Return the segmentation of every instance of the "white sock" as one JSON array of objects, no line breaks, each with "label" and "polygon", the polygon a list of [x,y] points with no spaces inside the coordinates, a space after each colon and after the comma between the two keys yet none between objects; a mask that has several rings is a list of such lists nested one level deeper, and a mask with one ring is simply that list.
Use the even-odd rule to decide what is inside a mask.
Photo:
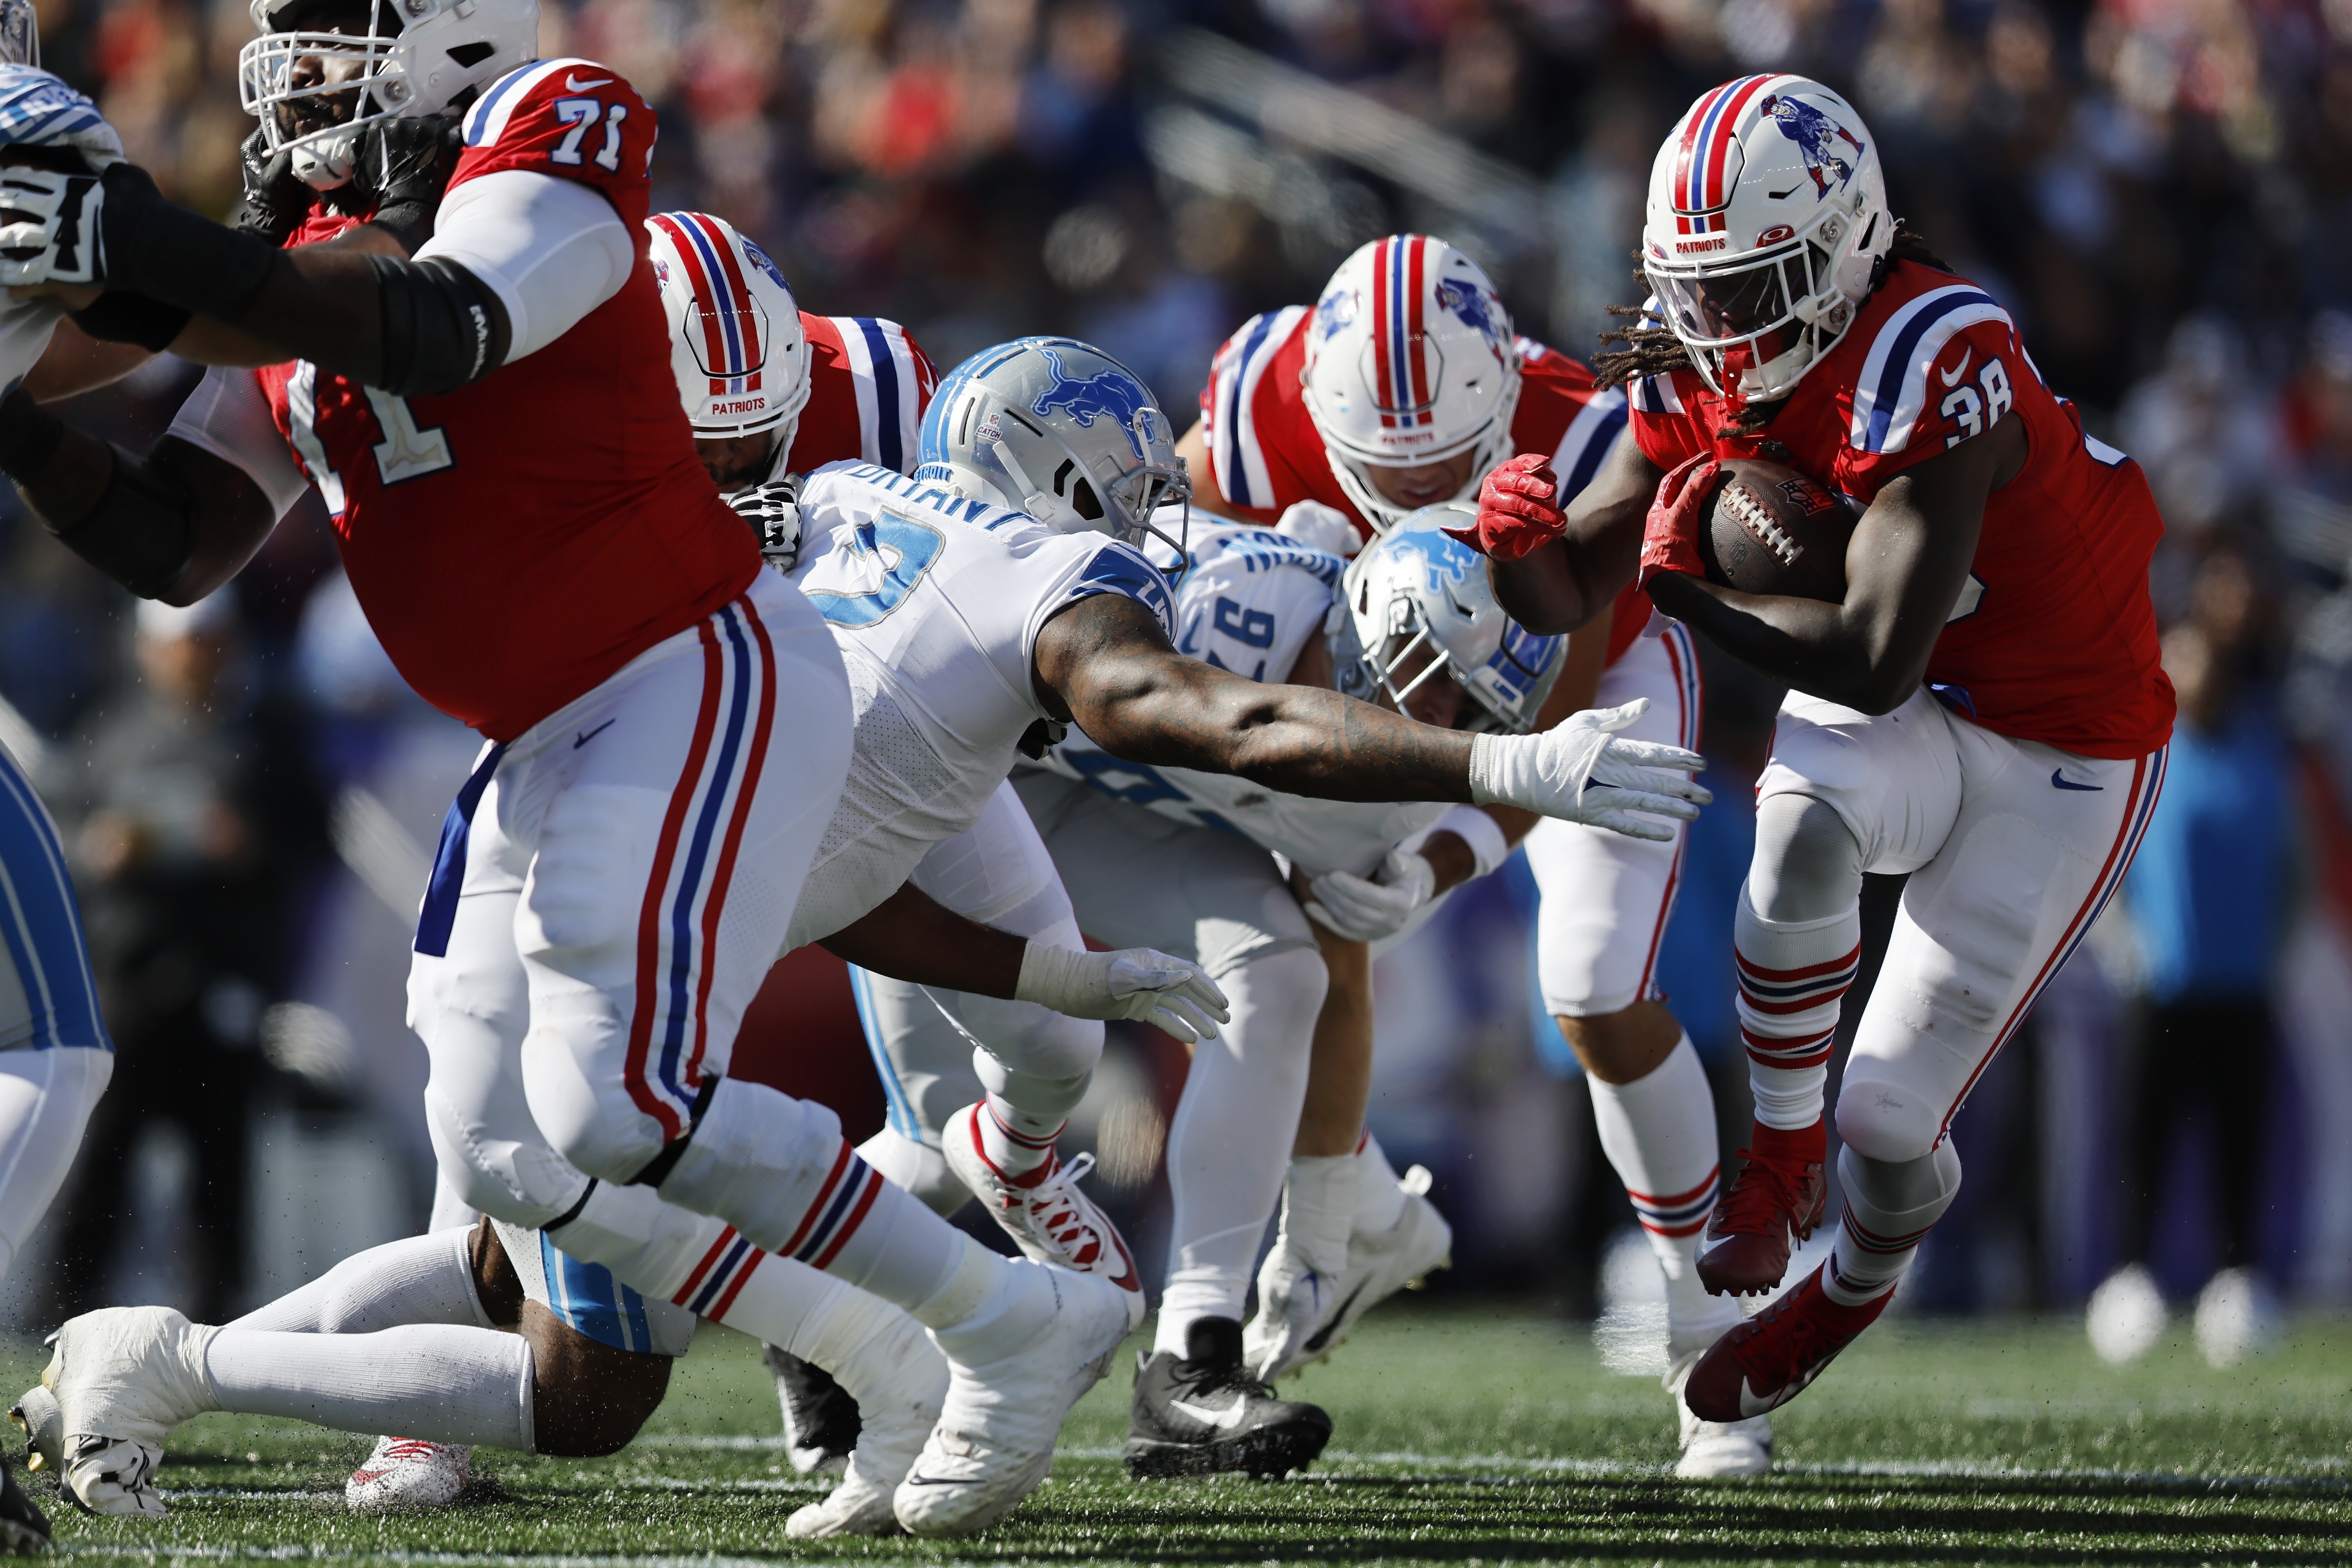
[{"label": "white sock", "polygon": [[1205,1317],[1241,1319],[1254,1264],[1282,1185],[1304,1100],[1314,1027],[1328,984],[1323,960],[1314,949],[1294,949],[1256,957],[1219,978],[1233,1012],[1221,1037],[1197,1046],[1168,1141],[1166,1162],[1172,1199],[1169,1270],[1160,1305],[1154,1348],[1184,1355],[1189,1325]]},{"label": "white sock", "polygon": [[1757,1121],[1767,1128],[1797,1131],[1822,1122],[1827,1072],[1843,998],[1854,979],[1860,958],[1861,926],[1858,902],[1828,916],[1801,921],[1770,921],[1755,912],[1744,886],[1735,910],[1735,945],[1738,986],[1738,1011],[1749,1063]]},{"label": "white sock", "polygon": [[983,1102],[978,1121],[982,1149],[991,1163],[1006,1177],[1016,1178],[1040,1168],[1053,1153],[1066,1121],[1066,1117],[1042,1117],[1020,1110],[1000,1094],[990,1092]]},{"label": "white sock", "polygon": [[1845,1209],[1830,1262],[1822,1276],[1824,1293],[1842,1305],[1859,1306],[1893,1289],[1916,1258],[1918,1243],[1955,1200],[1961,1183],[1960,1161],[1948,1139],[1927,1156],[1903,1163],[1876,1162],[1858,1155],[1850,1144],[1839,1151],[1839,1178]]},{"label": "white sock", "polygon": [[1376,1137],[1367,1129],[1356,1152],[1356,1206],[1353,1227],[1357,1234],[1378,1235],[1391,1230],[1402,1217],[1407,1198],[1397,1174]]},{"label": "white sock", "polygon": [[759,1253],[751,1267],[738,1273],[730,1292],[703,1310],[709,1321],[724,1323],[808,1361],[814,1359],[803,1348],[840,1310],[843,1305],[855,1300],[866,1309],[887,1309],[887,1304],[875,1300],[840,1279],[791,1258]]},{"label": "white sock", "polygon": [[335,1429],[367,1435],[393,1432],[436,1442],[531,1451],[533,1366],[530,1343],[519,1335],[467,1327],[415,1325],[362,1334],[278,1332],[227,1327],[215,1334],[206,1352],[206,1373],[223,1409],[242,1414],[298,1419]]},{"label": "white sock", "polygon": [[1685,1033],[1657,1068],[1634,1082],[1614,1086],[1587,1074],[1601,1149],[1622,1182],[1665,1277],[1670,1350],[1701,1348],[1741,1319],[1735,1299],[1709,1297],[1697,1279],[1695,1264],[1699,1239],[1716,1198],[1719,1174],[1716,1124],[1710,1087],[1693,1044]]},{"label": "white sock", "polygon": [[343,1259],[324,1276],[260,1307],[228,1325],[232,1329],[282,1332],[371,1333],[399,1326],[425,1324],[491,1328],[477,1300],[468,1253],[469,1230],[460,1228],[432,1233],[375,1247]]},{"label": "white sock", "polygon": [[1280,1227],[1285,1243],[1319,1274],[1334,1279],[1344,1271],[1357,1204],[1358,1159],[1353,1153],[1333,1156],[1293,1156],[1285,1183]]},{"label": "white sock", "polygon": [[114,1060],[113,1052],[94,1046],[62,1046],[0,1051],[0,1277],[5,1277],[21,1245],[43,1217],[60,1187],[79,1148],[89,1114],[110,1081]]}]

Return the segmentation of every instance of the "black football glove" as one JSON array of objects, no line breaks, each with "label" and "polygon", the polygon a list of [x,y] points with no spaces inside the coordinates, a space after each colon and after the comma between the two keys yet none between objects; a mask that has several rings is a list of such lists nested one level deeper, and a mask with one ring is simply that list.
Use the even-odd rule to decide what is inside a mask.
[{"label": "black football glove", "polygon": [[800,546],[800,519],[797,496],[802,481],[799,476],[788,476],[750,488],[727,498],[729,504],[749,523],[761,541],[761,552],[766,561],[781,572],[790,573],[795,565]]},{"label": "black football glove", "polygon": [[352,179],[353,187],[373,202],[373,224],[391,231],[412,255],[431,237],[436,215],[462,149],[462,115],[444,113],[379,120],[367,126],[361,136]]},{"label": "black football glove", "polygon": [[309,215],[318,194],[291,173],[290,153],[282,149],[273,153],[265,145],[265,132],[257,128],[239,146],[244,189],[230,226],[276,246],[281,246]]}]

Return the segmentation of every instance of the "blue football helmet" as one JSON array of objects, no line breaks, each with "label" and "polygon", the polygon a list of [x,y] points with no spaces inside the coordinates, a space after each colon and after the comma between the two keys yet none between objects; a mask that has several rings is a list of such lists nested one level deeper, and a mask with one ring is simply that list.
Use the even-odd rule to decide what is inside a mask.
[{"label": "blue football helmet", "polygon": [[[1492,593],[1484,558],[1442,531],[1444,527],[1466,528],[1475,524],[1475,508],[1461,502],[1448,502],[1410,512],[1370,544],[1347,567],[1340,590],[1361,650],[1362,687],[1386,696],[1402,710],[1407,699],[1443,671],[1473,700],[1472,718],[1463,728],[1519,733],[1530,730],[1564,663],[1566,638],[1533,635],[1507,617]],[[1358,695],[1358,686],[1343,683],[1342,689]]]},{"label": "blue football helmet", "polygon": [[[1030,336],[985,350],[955,367],[941,383],[922,422],[915,478],[943,484],[961,495],[1027,514],[1060,532],[1107,532],[1133,545],[1156,537],[1183,557],[1191,489],[1183,464],[1174,454],[1171,426],[1148,388],[1126,367],[1098,349],[1068,338]],[[1174,509],[1177,532],[1172,538],[1153,519],[1163,509]]]}]

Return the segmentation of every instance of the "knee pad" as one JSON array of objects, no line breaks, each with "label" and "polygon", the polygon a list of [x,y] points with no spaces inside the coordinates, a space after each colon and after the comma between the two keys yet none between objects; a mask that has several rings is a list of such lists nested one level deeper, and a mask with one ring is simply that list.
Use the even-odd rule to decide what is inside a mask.
[{"label": "knee pad", "polygon": [[1890,1164],[1901,1164],[1922,1159],[1934,1152],[1947,1107],[1923,1092],[1892,1082],[1856,1077],[1856,1063],[1850,1063],[1834,1113],[1840,1137],[1850,1149],[1871,1161]]},{"label": "knee pad", "polygon": [[553,1150],[579,1170],[605,1182],[627,1184],[663,1151],[662,1126],[631,1100],[620,1083],[600,1084],[591,1079],[569,1044],[552,1029],[534,1027],[525,1038],[520,1054],[521,1080],[532,1119]]},{"label": "knee pad", "polygon": [[1861,847],[1843,817],[1828,804],[1809,795],[1784,793],[1767,796],[1758,807],[1756,846],[1742,904],[1765,920],[1780,923],[1810,921],[1837,915],[1858,902],[1863,871]]},{"label": "knee pad", "polygon": [[548,1146],[536,1142],[500,1134],[463,1111],[446,1093],[429,1083],[424,1096],[428,1131],[436,1154],[440,1184],[445,1192],[476,1211],[519,1226],[533,1229],[563,1213],[578,1201],[588,1177]]}]

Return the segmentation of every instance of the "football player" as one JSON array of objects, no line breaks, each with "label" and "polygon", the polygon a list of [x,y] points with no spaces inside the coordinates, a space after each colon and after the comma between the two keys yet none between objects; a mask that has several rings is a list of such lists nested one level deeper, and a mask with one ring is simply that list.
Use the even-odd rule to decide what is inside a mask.
[{"label": "football player", "polygon": [[[1236,519],[1371,538],[1418,507],[1473,498],[1505,458],[1562,504],[1590,484],[1627,418],[1623,392],[1597,385],[1586,365],[1516,332],[1484,270],[1454,247],[1431,237],[1399,234],[1369,243],[1345,260],[1311,307],[1291,307],[1246,321],[1217,353],[1197,425],[1180,449],[1211,479],[1204,504]],[[1537,967],[1545,1005],[1586,1071],[1601,1146],[1623,1183],[1666,1279],[1670,1391],[1738,1313],[1702,1290],[1693,1265],[1698,1233],[1717,1194],[1717,1148],[1712,1094],[1697,1055],[1654,983],[1655,962],[1679,878],[1684,836],[1658,843],[1502,810],[1464,837],[1481,869],[1500,862],[1522,837],[1539,891]],[[1687,633],[1668,622],[1651,628],[1650,605],[1629,589],[1578,631],[1546,723],[1579,708],[1649,704],[1628,735],[1696,748],[1702,700],[1699,666]],[[1340,1104],[1305,1131],[1286,1209],[1305,1237],[1337,1228],[1318,1211],[1358,1204],[1349,1251],[1385,1263],[1412,1249],[1397,1226],[1423,1217],[1360,1122],[1370,1068],[1333,1074]],[[1252,1342],[1268,1376],[1335,1342],[1344,1302],[1357,1314],[1379,1298],[1355,1263],[1335,1289],[1318,1258],[1286,1246],[1267,1259]],[[1769,1467],[1770,1427],[1761,1420],[1729,1430],[1682,1419],[1678,1472],[1687,1476],[1755,1475]],[[1360,951],[1325,944],[1353,981],[1334,987],[1331,1062],[1370,1058],[1369,964]],[[1416,876],[1425,856],[1370,879]]]},{"label": "football player", "polygon": [[[1602,377],[1633,384],[1632,423],[1591,487],[1569,504],[1500,473],[1484,493],[1478,529],[1505,605],[1536,626],[1562,631],[1605,609],[1635,573],[1657,605],[1790,689],[1759,793],[1757,850],[1736,912],[1738,1004],[1758,1110],[1748,1165],[1709,1219],[1698,1269],[1711,1291],[1769,1290],[1824,1209],[1826,1061],[1859,952],[1863,874],[1910,874],[1880,977],[1860,1023],[1836,1107],[1844,1217],[1829,1260],[1710,1349],[1684,1386],[1692,1411],[1722,1422],[1763,1413],[1797,1394],[1877,1316],[1961,1178],[1949,1131],[1958,1107],[2121,881],[2160,788],[2175,701],[2160,664],[2146,574],[2162,523],[2138,466],[2085,432],[2076,409],[2045,385],[2002,306],[1942,264],[1889,210],[1874,137],[1842,96],[1801,76],[1759,74],[1703,94],[1660,148],[1649,184],[1642,263],[1653,297]],[[1816,477],[1857,510],[1841,603],[1743,594],[1707,582],[1696,546],[1719,458],[1761,456]]]},{"label": "football player", "polygon": [[[326,497],[355,591],[410,684],[490,741],[448,825],[418,946],[422,990],[440,966],[482,983],[465,1001],[472,1027],[520,1051],[534,1139],[474,1152],[516,1223],[556,1224],[569,1255],[667,1298],[692,1266],[675,1248],[705,1214],[896,1301],[934,1331],[953,1371],[948,1409],[961,1453],[924,1479],[916,1523],[942,1534],[982,1527],[1034,1487],[1062,1415],[1127,1328],[1117,1287],[996,1258],[872,1173],[844,1145],[832,1113],[723,1075],[738,1017],[782,942],[850,761],[851,691],[822,616],[773,574],[701,470],[666,376],[669,347],[642,233],[654,113],[614,72],[586,60],[536,61],[537,9],[526,0],[265,3],[240,72],[272,152],[319,189],[347,184],[369,129],[411,124],[409,174],[438,193],[439,110],[464,108],[462,144],[430,237],[412,255],[407,188],[386,180],[374,218],[313,199],[278,247],[164,203],[142,172],[118,163],[100,178],[24,169],[7,182],[5,283],[47,288],[79,309],[109,289],[245,330],[277,363],[209,375],[153,454],[138,458],[68,430],[17,395],[0,411],[0,460],[68,546],[145,597],[201,598],[243,564],[306,483]],[[105,1512],[157,1510],[152,1471],[171,1426],[212,1406],[300,1412],[347,1427],[529,1447],[528,1345],[508,1335],[421,1352],[395,1342],[432,1326],[344,1336],[199,1328],[162,1309],[87,1314],[62,1330],[53,1370],[75,1494]]]}]

